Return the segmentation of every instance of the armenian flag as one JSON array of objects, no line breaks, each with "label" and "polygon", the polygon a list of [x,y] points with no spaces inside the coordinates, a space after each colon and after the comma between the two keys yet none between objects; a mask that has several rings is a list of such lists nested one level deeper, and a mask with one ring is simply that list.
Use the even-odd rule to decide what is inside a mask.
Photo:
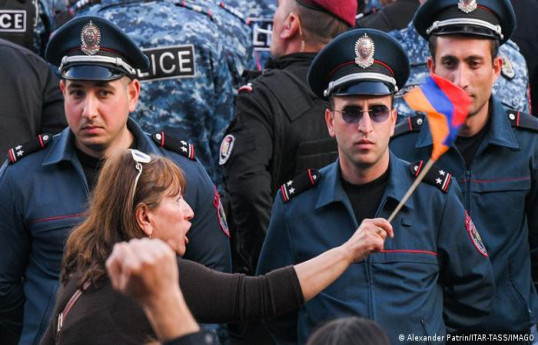
[{"label": "armenian flag", "polygon": [[404,99],[412,109],[425,113],[427,117],[433,140],[432,160],[436,161],[442,154],[446,152],[456,139],[458,133],[466,119],[471,102],[470,98],[465,91],[448,80],[436,75],[431,74],[424,83],[405,94]]}]

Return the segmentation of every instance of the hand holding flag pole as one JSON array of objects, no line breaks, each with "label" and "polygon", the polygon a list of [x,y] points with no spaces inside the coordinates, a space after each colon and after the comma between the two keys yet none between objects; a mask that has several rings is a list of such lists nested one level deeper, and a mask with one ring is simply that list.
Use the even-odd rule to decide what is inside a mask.
[{"label": "hand holding flag pole", "polygon": [[471,99],[464,90],[442,77],[431,74],[424,83],[405,94],[404,99],[412,109],[425,113],[427,118],[433,141],[433,149],[431,157],[419,175],[388,219],[391,222],[418,186],[427,173],[440,156],[446,152],[455,141],[459,132],[467,117]]}]

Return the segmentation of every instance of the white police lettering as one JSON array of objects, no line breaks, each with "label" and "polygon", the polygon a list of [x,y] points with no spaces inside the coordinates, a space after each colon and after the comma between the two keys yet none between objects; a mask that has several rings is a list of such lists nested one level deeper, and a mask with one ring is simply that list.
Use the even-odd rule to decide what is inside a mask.
[{"label": "white police lettering", "polygon": [[0,10],[0,32],[22,32],[26,31],[26,11],[22,10]]},{"label": "white police lettering", "polygon": [[144,54],[148,56],[150,60],[150,68],[143,70],[137,70],[138,77],[141,81],[145,81],[180,78],[192,78],[195,74],[195,60],[194,45],[180,45],[178,46],[172,46],[149,49],[143,49]]},{"label": "white police lettering", "polygon": [[253,41],[254,49],[257,51],[269,51],[270,49],[272,28],[272,18],[250,18],[248,21],[252,28]]}]

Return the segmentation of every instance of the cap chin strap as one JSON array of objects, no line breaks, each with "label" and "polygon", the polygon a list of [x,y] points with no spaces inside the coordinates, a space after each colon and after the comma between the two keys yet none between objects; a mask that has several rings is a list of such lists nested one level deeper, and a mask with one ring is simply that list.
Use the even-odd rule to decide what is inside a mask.
[{"label": "cap chin strap", "polygon": [[119,57],[113,58],[115,57],[100,56],[95,55],[91,56],[64,56],[59,67],[59,70],[62,71],[63,67],[68,64],[73,63],[82,63],[86,62],[93,63],[106,63],[115,65],[123,68],[127,71],[132,75],[136,75],[136,70]]},{"label": "cap chin strap", "polygon": [[428,35],[439,28],[454,25],[471,25],[483,27],[491,30],[500,36],[501,41],[504,37],[502,33],[502,29],[500,25],[495,25],[483,20],[471,18],[454,18],[440,21],[436,21],[426,30],[426,34]]},{"label": "cap chin strap", "polygon": [[350,74],[329,83],[328,87],[323,93],[324,97],[328,97],[334,89],[345,83],[352,81],[365,80],[369,80],[385,82],[393,85],[395,89],[394,92],[398,92],[398,88],[396,85],[396,80],[393,78],[383,74],[379,73],[372,73],[368,72],[366,73],[358,73]]}]

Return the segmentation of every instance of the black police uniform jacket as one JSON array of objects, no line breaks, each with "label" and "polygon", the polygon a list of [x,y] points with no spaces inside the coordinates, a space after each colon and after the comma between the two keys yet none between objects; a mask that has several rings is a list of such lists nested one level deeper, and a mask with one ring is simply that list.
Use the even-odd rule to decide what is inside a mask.
[{"label": "black police uniform jacket", "polygon": [[273,200],[279,186],[307,168],[320,168],[334,161],[337,155],[336,141],[329,137],[324,117],[328,103],[316,97],[310,90],[306,81],[307,71],[316,53],[295,53],[276,59],[262,75],[248,84],[240,88],[236,104],[234,118],[226,133],[227,147],[221,146],[220,161],[224,168],[225,187],[228,199],[228,212],[231,224],[233,249],[235,255],[241,255],[240,264],[234,263],[236,270],[253,273],[269,220]]}]

